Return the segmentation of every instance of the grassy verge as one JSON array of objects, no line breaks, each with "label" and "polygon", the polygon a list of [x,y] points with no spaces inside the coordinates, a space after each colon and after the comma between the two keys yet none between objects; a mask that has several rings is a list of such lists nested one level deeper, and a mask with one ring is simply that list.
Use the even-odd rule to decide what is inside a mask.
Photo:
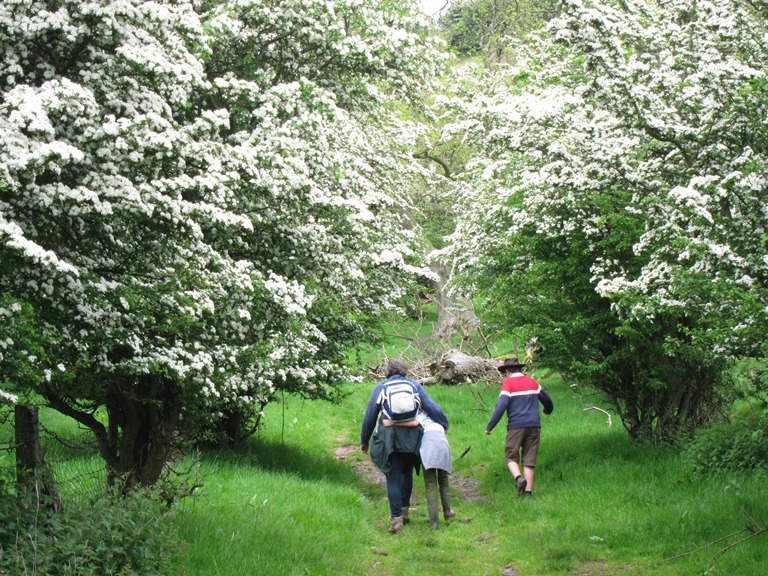
[{"label": "grassy verge", "polygon": [[388,511],[383,485],[367,481],[354,471],[368,461],[360,451],[344,451],[357,444],[361,414],[373,383],[348,386],[349,395],[339,407],[287,397],[285,404],[269,406],[265,428],[247,446],[237,451],[203,453],[200,470],[206,482],[199,499],[185,501],[177,515],[178,528],[189,550],[178,568],[178,574],[214,576],[253,574],[382,575],[436,573],[446,575],[647,575],[721,574],[750,576],[763,573],[768,561],[764,535],[713,558],[728,541],[691,555],[660,564],[660,560],[694,550],[743,528],[747,522],[742,509],[757,517],[768,518],[768,502],[765,497],[766,474],[762,472],[694,481],[676,452],[631,444],[617,421],[609,428],[602,413],[584,410],[582,402],[555,377],[539,376],[556,402],[555,414],[545,419],[534,500],[518,500],[503,460],[503,428],[497,428],[489,438],[482,432],[497,394],[496,386],[438,386],[428,389],[452,420],[449,435],[455,459],[454,506],[458,513],[457,520],[435,532],[429,529],[422,479],[416,477],[411,524],[397,537],[385,533]]}]

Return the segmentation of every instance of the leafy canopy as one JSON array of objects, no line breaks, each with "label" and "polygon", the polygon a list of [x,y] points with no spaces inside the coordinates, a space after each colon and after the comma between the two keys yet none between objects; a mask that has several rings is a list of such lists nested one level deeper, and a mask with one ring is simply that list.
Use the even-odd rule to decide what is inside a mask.
[{"label": "leafy canopy", "polygon": [[760,354],[761,329],[766,320],[765,197],[765,78],[763,66],[768,47],[762,34],[763,15],[742,2],[625,2],[565,0],[547,32],[520,51],[517,65],[477,83],[477,96],[463,105],[479,152],[463,180],[463,213],[449,250],[462,283],[480,289],[487,311],[504,325],[538,338],[547,350],[541,360],[568,375],[573,382],[600,390],[615,407],[633,436],[669,439],[712,416],[723,394],[729,358]]},{"label": "leafy canopy", "polygon": [[[194,422],[194,411],[213,416],[231,411],[256,412],[282,388],[314,397],[330,397],[344,375],[345,349],[359,340],[369,319],[393,307],[421,271],[413,250],[415,233],[402,232],[398,215],[418,172],[407,154],[414,132],[410,123],[388,114],[391,99],[415,100],[420,88],[442,61],[415,2],[336,0],[239,0],[224,2],[109,0],[11,0],[0,5],[0,266],[1,362],[13,369],[1,387],[9,392],[31,392],[95,430],[110,466],[119,468],[133,441],[119,449],[116,435],[139,421],[167,440],[179,422]],[[150,432],[135,430],[139,452],[151,445]],[[107,406],[109,428],[92,416],[98,406]],[[25,352],[33,339],[40,352]],[[147,462],[147,454],[136,454],[136,462]]]}]

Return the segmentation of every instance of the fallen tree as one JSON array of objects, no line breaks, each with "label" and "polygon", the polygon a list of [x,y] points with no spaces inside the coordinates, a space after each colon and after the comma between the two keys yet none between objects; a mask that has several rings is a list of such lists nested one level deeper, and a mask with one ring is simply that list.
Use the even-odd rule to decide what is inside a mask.
[{"label": "fallen tree", "polygon": [[421,379],[421,383],[425,385],[438,383],[451,384],[482,380],[489,381],[495,381],[501,379],[497,367],[501,364],[498,360],[469,355],[458,350],[450,350],[442,355],[440,360],[432,362],[428,366],[431,375]]}]

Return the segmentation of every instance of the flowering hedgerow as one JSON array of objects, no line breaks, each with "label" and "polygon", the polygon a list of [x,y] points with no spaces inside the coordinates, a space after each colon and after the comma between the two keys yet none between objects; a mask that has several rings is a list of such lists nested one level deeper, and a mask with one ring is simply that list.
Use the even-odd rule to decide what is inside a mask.
[{"label": "flowering hedgerow", "polygon": [[616,405],[634,435],[662,429],[665,419],[696,422],[715,400],[728,358],[761,354],[768,299],[764,235],[768,225],[766,209],[766,83],[764,64],[768,51],[763,15],[754,7],[729,0],[660,2],[640,0],[627,2],[563,0],[559,17],[519,52],[515,66],[476,82],[474,68],[464,76],[469,96],[446,98],[438,105],[460,111],[464,135],[472,138],[478,150],[460,185],[463,210],[448,253],[453,259],[458,278],[500,302],[497,319],[541,339],[548,351],[540,361],[551,363],[578,383],[596,385]]},{"label": "flowering hedgerow", "polygon": [[[0,5],[0,189],[1,293],[30,308],[31,323],[43,332],[43,353],[25,363],[38,377],[20,381],[9,374],[0,388],[35,390],[59,409],[100,430],[100,424],[87,415],[92,405],[107,404],[109,413],[151,400],[163,406],[170,421],[197,406],[212,413],[243,407],[260,408],[282,387],[316,397],[329,396],[343,374],[344,349],[360,336],[361,319],[393,307],[421,269],[414,266],[414,233],[402,232],[398,216],[418,169],[407,154],[416,132],[410,123],[386,112],[390,98],[413,99],[441,62],[416,3],[307,0],[242,0],[206,3],[207,12],[196,2],[120,0],[8,1]],[[0,328],[4,357],[21,358],[18,342],[6,327]],[[13,316],[14,307],[3,307],[0,313]]]}]

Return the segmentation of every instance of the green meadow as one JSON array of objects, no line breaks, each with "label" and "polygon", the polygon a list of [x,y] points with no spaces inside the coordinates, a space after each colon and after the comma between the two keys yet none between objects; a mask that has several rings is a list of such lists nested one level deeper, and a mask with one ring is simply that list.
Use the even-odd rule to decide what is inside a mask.
[{"label": "green meadow", "polygon": [[[110,530],[110,541],[67,553],[84,555],[111,545],[115,569],[108,574],[152,576],[248,576],[252,575],[381,576],[435,574],[446,576],[549,576],[678,575],[762,576],[768,572],[768,536],[763,532],[739,544],[755,530],[765,529],[768,516],[768,469],[765,465],[751,472],[696,474],[679,450],[632,443],[619,420],[593,408],[597,399],[581,397],[553,373],[538,371],[532,373],[555,400],[554,414],[542,417],[542,442],[532,499],[519,499],[504,460],[505,418],[489,437],[483,432],[498,394],[499,383],[427,386],[430,396],[444,409],[451,423],[448,436],[453,451],[452,502],[457,518],[435,531],[429,527],[423,479],[415,476],[410,523],[398,535],[387,534],[389,512],[383,476],[359,449],[360,422],[375,380],[343,384],[344,398],[340,405],[285,396],[266,407],[263,427],[243,445],[235,449],[198,451],[177,465],[185,482],[198,485],[194,495],[178,499],[154,527],[152,512],[117,514],[103,510],[99,519]],[[101,490],[103,463],[90,452],[59,450],[50,461],[58,478],[68,479],[61,487],[65,505]],[[359,361],[368,365],[398,354],[411,354],[396,342],[429,341],[430,324],[408,327],[413,337],[392,336],[387,348]],[[168,554],[162,571],[120,571],[122,548],[137,556]],[[40,416],[46,430],[60,436],[79,436],[68,419],[44,409]],[[128,530],[127,538],[147,539],[146,549],[120,545],[120,533]],[[13,434],[12,419],[0,423],[0,435],[7,445]],[[75,538],[99,539],[99,529],[85,528]],[[2,451],[0,464],[10,467],[13,455]],[[17,576],[47,573],[26,567]],[[93,574],[64,569],[56,574]],[[164,553],[157,550],[166,540],[172,544]]]},{"label": "green meadow", "polygon": [[265,427],[239,450],[203,452],[199,456],[199,477],[203,485],[196,497],[185,499],[175,507],[173,521],[185,550],[178,563],[177,573],[193,576],[241,576],[245,574],[316,575],[383,575],[408,574],[541,576],[556,575],[761,575],[768,564],[768,549],[764,534],[728,548],[750,532],[742,532],[753,520],[768,518],[765,471],[695,479],[678,451],[631,443],[620,423],[595,410],[554,375],[534,374],[555,400],[555,413],[545,418],[533,499],[518,499],[503,458],[504,427],[486,437],[484,428],[497,394],[497,385],[429,386],[428,391],[447,413],[452,424],[448,434],[454,457],[452,496],[457,519],[435,531],[429,528],[422,478],[416,476],[410,524],[398,535],[387,534],[388,506],[381,478],[357,448],[361,415],[374,381],[346,385],[347,398],[338,406],[290,397],[267,408]]}]

